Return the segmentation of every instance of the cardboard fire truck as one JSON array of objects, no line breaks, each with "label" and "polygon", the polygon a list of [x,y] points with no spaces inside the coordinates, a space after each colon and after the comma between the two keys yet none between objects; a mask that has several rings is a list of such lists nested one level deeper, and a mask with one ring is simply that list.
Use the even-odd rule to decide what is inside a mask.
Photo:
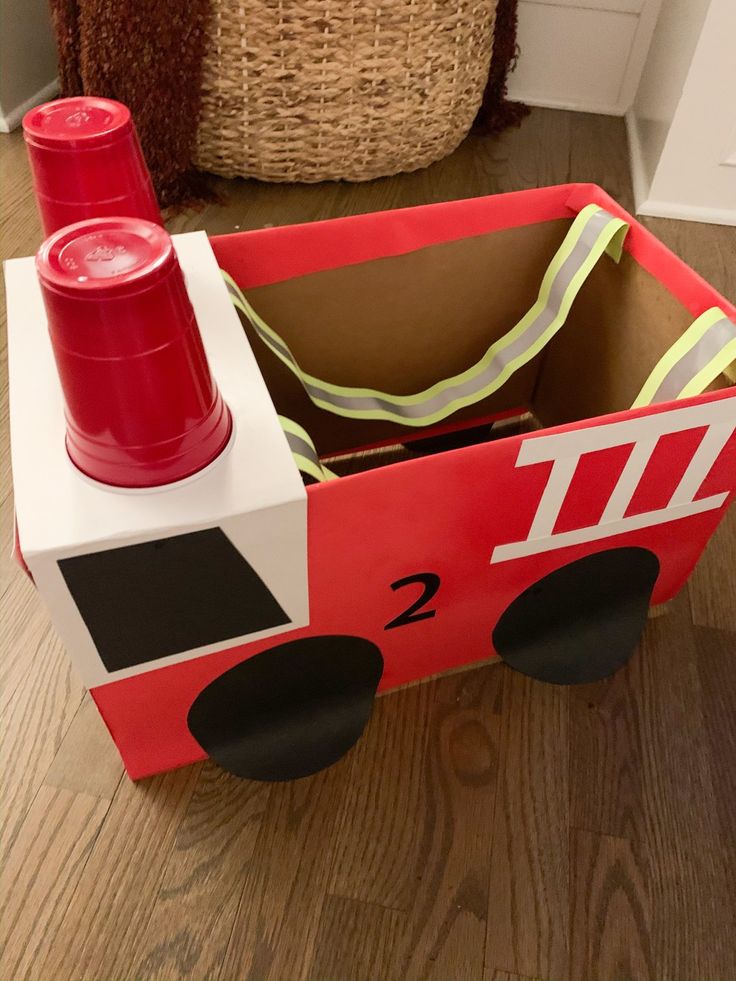
[{"label": "cardboard fire truck", "polygon": [[[210,366],[233,420],[233,435],[223,453],[205,470],[173,485],[129,491],[95,483],[75,469],[65,452],[63,403],[32,258],[8,261],[12,445],[19,551],[134,780],[209,757],[236,775],[282,781],[315,772],[342,756],[363,732],[376,693],[493,657],[548,684],[571,684],[604,678],[625,663],[637,646],[650,604],[665,603],[682,587],[736,491],[736,390],[726,372],[736,356],[736,310],[593,184],[557,187],[208,239],[203,232],[173,237]],[[364,469],[339,477],[340,461],[366,448]],[[408,447],[397,463],[386,448]]]}]

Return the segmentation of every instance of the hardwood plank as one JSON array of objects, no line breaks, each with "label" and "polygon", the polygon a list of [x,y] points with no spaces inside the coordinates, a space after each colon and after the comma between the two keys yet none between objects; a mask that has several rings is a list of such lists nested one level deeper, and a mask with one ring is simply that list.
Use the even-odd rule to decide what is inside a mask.
[{"label": "hardwood plank", "polygon": [[639,663],[643,672],[635,693],[641,704],[643,841],[649,870],[649,891],[652,913],[652,943],[655,972],[657,978],[736,977],[736,950],[730,939],[735,933],[733,890],[728,881],[703,710],[703,697],[698,675],[698,655],[685,592],[673,604],[670,616],[649,622]]},{"label": "hardwood plank", "polygon": [[733,633],[697,627],[694,631],[697,669],[702,696],[703,717],[720,833],[736,842],[736,714],[733,703],[733,680],[736,667],[736,637]]},{"label": "hardwood plank", "polygon": [[63,939],[38,962],[36,973],[54,981],[72,978],[76,981],[99,981],[103,978],[118,979],[134,964],[139,948],[139,941],[151,914],[177,831],[192,795],[201,766],[192,766],[135,784],[127,779],[121,781],[62,920],[58,934]]},{"label": "hardwood plank", "polygon": [[0,628],[0,641],[2,645],[0,659],[0,710],[4,712],[11,706],[15,696],[15,690],[28,675],[31,662],[54,636],[47,613],[33,584],[19,569],[8,569],[11,574],[7,578],[7,586],[0,601],[0,610],[2,614],[2,624]]},{"label": "hardwood plank", "polygon": [[704,834],[717,833],[712,810],[714,794],[709,766],[703,766],[704,726],[694,645],[686,592],[673,601],[664,617],[649,620],[640,649],[624,669],[606,681],[573,689],[570,697],[571,739],[572,823],[574,827],[645,841],[664,820],[669,833],[679,834],[697,818]]},{"label": "hardwood plank", "polygon": [[688,584],[693,622],[698,626],[711,627],[736,634],[736,541],[736,507],[731,506],[709,543],[695,568]]},{"label": "hardwood plank", "polygon": [[521,975],[504,971],[495,971],[492,977],[491,981],[540,981],[540,979],[528,978]]},{"label": "hardwood plank", "polygon": [[151,917],[137,940],[136,954],[126,973],[133,981],[217,978],[238,909],[242,888],[243,869],[251,862],[270,790],[270,785],[237,779],[208,762],[202,768],[196,789],[177,832],[173,848],[158,889]]},{"label": "hardwood plank", "polygon": [[257,981],[298,981],[305,977],[314,955],[314,946],[332,868],[334,831],[337,814],[350,779],[351,759],[349,754],[331,768],[308,778],[271,786],[252,862],[242,869],[243,892],[219,976],[222,981],[239,978]]},{"label": "hardwood plank", "polygon": [[[11,551],[13,547],[15,518],[13,497],[11,488],[10,461],[9,448],[5,439],[0,436],[0,444],[3,456],[2,467],[6,472],[0,474],[0,487],[5,488],[5,493],[0,496],[0,541],[7,542]],[[0,580],[0,602],[2,602],[8,591],[16,582],[26,578],[15,562],[9,560],[2,565]],[[0,383],[0,416],[8,414],[7,386]],[[0,417],[0,434],[7,428],[7,420]],[[7,366],[3,362],[0,367],[3,376],[7,377]],[[0,671],[3,670],[4,657],[0,662]],[[0,361],[5,362],[7,358],[3,355]],[[27,585],[32,588],[30,581]]]},{"label": "hardwood plank", "polygon": [[[68,659],[58,639],[47,625],[42,629],[34,617],[26,623],[31,637],[38,637],[34,644],[29,642],[26,654],[24,675],[7,694],[8,702],[3,711],[3,751],[0,755],[0,781],[3,803],[0,813],[0,861],[13,841],[47,772],[67,730],[82,701],[83,688],[73,673]],[[24,631],[19,631],[19,642],[24,643]]]},{"label": "hardwood plank", "polygon": [[486,953],[486,978],[496,966],[532,977],[562,979],[568,970],[569,854],[569,824],[568,689],[537,682],[504,667],[503,723],[497,803],[493,827]]},{"label": "hardwood plank", "polygon": [[734,252],[734,231],[732,227],[712,224],[702,224],[670,219],[642,217],[641,221],[664,243],[705,278],[717,290],[730,300],[736,299],[736,269],[733,262]]},{"label": "hardwood plank", "polygon": [[78,883],[87,859],[109,806],[108,802],[86,794],[77,794],[65,789],[43,786],[37,795],[0,871],[0,885],[4,898],[3,916],[0,920],[0,977],[14,981],[59,981],[60,975],[40,973],[38,967],[54,945],[64,945],[70,940],[59,934],[63,915]]},{"label": "hardwood plank", "polygon": [[673,839],[662,843],[663,847],[649,849],[651,870],[650,895],[654,916],[651,930],[656,979],[667,978],[686,981],[691,978],[712,978],[716,981],[729,981],[736,976],[736,947],[733,942],[736,931],[736,920],[733,881],[733,842],[716,836],[691,836],[690,840]]},{"label": "hardwood plank", "polygon": [[[349,758],[327,773],[287,788],[278,786],[263,821],[263,841],[257,846],[257,868],[248,873],[242,903],[223,977],[288,978],[311,974],[325,893],[338,883],[356,894],[361,883],[369,887],[371,898],[379,892],[365,866],[372,868],[394,899],[404,894],[401,881],[391,879],[392,867],[404,861],[421,881],[413,887],[419,893],[398,955],[401,977],[429,976],[466,977],[468,957],[481,964],[484,910],[483,861],[473,857],[487,840],[483,809],[470,805],[469,794],[477,805],[480,795],[492,796],[496,751],[476,720],[477,703],[495,704],[495,670],[455,676],[440,683],[449,698],[437,697],[427,745],[434,747],[424,767],[424,753],[408,754],[414,735],[401,735],[398,748],[389,746],[392,726],[427,728],[421,717],[427,703],[427,685],[379,700],[368,731]],[[408,774],[408,785],[418,786],[412,770],[424,771],[433,788],[424,799],[425,823],[416,829],[412,823],[411,803],[400,789],[402,774]],[[320,802],[324,823],[315,828],[314,796],[316,783],[316,793],[339,806],[339,831],[335,831],[336,816]],[[401,835],[394,843],[394,816],[398,810],[412,831],[413,853],[408,853],[410,842]],[[376,813],[370,805],[371,796],[384,792],[388,798]],[[298,879],[292,883],[292,854],[301,862]],[[447,787],[465,783],[469,790],[454,797]],[[261,863],[271,858],[271,878],[266,880]],[[474,822],[471,834],[464,833],[464,826],[452,828],[462,817],[463,824]],[[414,705],[415,713],[402,714],[400,705]],[[389,822],[385,829],[377,823],[378,813]],[[469,944],[468,931],[479,930],[480,934]],[[291,950],[284,949],[283,935],[289,935]],[[272,858],[275,849],[282,858],[278,865]],[[441,787],[434,769],[442,769]],[[370,773],[364,772],[367,760],[372,760]]]},{"label": "hardwood plank", "polygon": [[706,741],[701,690],[698,675],[697,654],[686,591],[673,600],[669,615],[648,622],[639,656],[630,663],[641,674],[630,690],[638,703],[641,780],[643,823],[642,839],[659,843],[662,836],[694,838],[700,835],[716,835],[719,830],[715,808],[715,797]]},{"label": "hardwood plank", "polygon": [[21,129],[4,136],[0,140],[0,176],[5,204],[0,215],[0,242],[3,258],[33,254],[40,245],[43,237],[27,161],[26,150]]},{"label": "hardwood plank", "polygon": [[[0,810],[0,863],[21,827],[59,745],[80,704],[83,688],[74,676],[32,584],[13,563],[10,554],[14,521],[10,466],[8,419],[7,345],[5,323],[4,280],[0,276],[0,406],[0,499],[2,503],[2,531],[0,568],[0,712],[2,716],[3,753],[0,762],[0,784],[3,789],[3,806]],[[0,210],[0,250],[3,258],[32,253],[40,243],[40,225],[35,205],[21,132],[0,138],[0,179],[3,189],[3,204]]]},{"label": "hardwood plank", "polygon": [[[641,649],[622,672],[599,685],[583,686],[571,693],[571,741],[572,823],[582,830],[628,837],[640,868],[646,867],[651,914],[649,948],[642,948],[638,974],[677,978],[717,976],[719,964],[729,963],[724,938],[729,934],[733,908],[723,867],[713,858],[724,851],[706,735],[698,654],[690,621],[687,596],[685,592],[671,604],[667,615],[648,622]],[[585,957],[573,948],[573,962],[582,978],[590,966],[596,937],[602,943],[601,923],[589,922]],[[578,924],[578,949],[586,928]],[[613,852],[620,860],[622,845],[618,845]],[[716,670],[711,682],[716,686],[720,678]],[[592,863],[589,843],[586,861]],[[718,662],[718,651],[710,659]]]},{"label": "hardwood plank", "polygon": [[572,119],[570,115],[556,118],[545,113],[533,112],[520,128],[508,130],[497,140],[489,141],[484,136],[472,136],[465,145],[473,148],[476,161],[473,173],[477,174],[478,182],[485,185],[484,190],[473,193],[502,193],[506,191],[531,188],[556,183],[563,183],[570,179],[570,165],[569,142]]},{"label": "hardwood plank", "polygon": [[44,784],[59,787],[111,801],[124,773],[123,765],[114,743],[91,697],[87,694],[64,737],[44,780]]},{"label": "hardwood plank", "polygon": [[642,755],[644,751],[641,714],[642,708],[636,696],[642,675],[640,660],[643,655],[640,649],[629,663],[612,677],[598,683],[576,686],[570,690],[570,815],[571,827],[601,834],[638,839],[644,836],[642,806]]},{"label": "hardwood plank", "polygon": [[394,977],[397,952],[406,926],[406,914],[375,904],[329,895],[325,899],[314,949],[314,957],[307,976],[312,981],[326,981],[348,979],[352,981],[377,981]]},{"label": "hardwood plank", "polygon": [[[591,181],[599,185],[627,210],[634,213],[634,202],[629,167],[628,143],[624,119],[619,117],[612,118],[586,113],[575,113],[571,115],[569,144],[570,164],[570,180]],[[551,133],[548,143],[555,140]]]},{"label": "hardwood plank", "polygon": [[417,879],[399,959],[399,975],[406,981],[416,980],[460,981],[483,976],[486,929],[489,915],[488,871],[491,857],[491,834],[496,800],[500,745],[502,673],[495,665],[435,681],[428,737],[425,750],[421,822],[414,857]]},{"label": "hardwood plank", "polygon": [[[416,686],[378,699],[374,708],[369,739],[363,738],[354,749],[354,759],[335,836],[335,862],[329,886],[330,893],[401,910],[411,906],[424,870],[424,856],[418,852],[417,843],[421,837],[424,818],[425,750],[428,738],[429,718],[435,689],[429,684]],[[365,834],[365,829],[375,829],[376,833]]]},{"label": "hardwood plank", "polygon": [[622,981],[652,981],[663,976],[655,974],[650,934],[651,914],[647,885],[648,875],[642,848],[626,840],[577,829],[572,835],[572,865],[573,873],[571,897],[570,981]]}]

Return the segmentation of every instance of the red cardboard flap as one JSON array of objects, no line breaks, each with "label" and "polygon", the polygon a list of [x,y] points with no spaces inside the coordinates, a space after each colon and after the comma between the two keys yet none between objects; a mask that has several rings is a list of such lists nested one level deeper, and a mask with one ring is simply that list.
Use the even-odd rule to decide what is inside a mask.
[{"label": "red cardboard flap", "polygon": [[591,185],[563,185],[554,187],[467,199],[289,226],[270,228],[213,237],[211,241],[220,266],[232,276],[243,290],[323,270],[401,254],[432,245],[518,226],[573,217],[568,201],[572,189]]},{"label": "red cardboard flap", "polygon": [[571,217],[588,204],[594,202],[632,225],[624,248],[696,317],[712,306],[720,306],[728,316],[736,317],[736,308],[628,213],[599,186],[591,183],[575,183],[347,217],[217,236],[210,239],[219,263],[244,290],[323,270],[401,254],[432,245],[512,227]]}]

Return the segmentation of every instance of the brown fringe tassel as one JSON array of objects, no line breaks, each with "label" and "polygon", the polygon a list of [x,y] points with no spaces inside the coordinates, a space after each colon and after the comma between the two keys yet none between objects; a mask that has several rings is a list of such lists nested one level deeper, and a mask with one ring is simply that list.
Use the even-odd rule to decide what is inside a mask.
[{"label": "brown fringe tassel", "polygon": [[130,107],[161,207],[183,204],[209,197],[206,178],[192,168],[191,160],[200,104],[202,62],[206,41],[206,22],[209,12],[209,0],[156,0],[152,4],[135,0],[50,0],[59,53],[61,91],[64,96],[91,94],[117,99]]},{"label": "brown fringe tassel", "polygon": [[510,101],[506,99],[508,73],[515,67],[519,52],[517,41],[518,9],[518,0],[498,0],[494,27],[493,50],[488,81],[484,93],[483,100],[474,124],[475,131],[493,135],[512,125],[518,126],[530,111],[529,107],[521,103]]}]

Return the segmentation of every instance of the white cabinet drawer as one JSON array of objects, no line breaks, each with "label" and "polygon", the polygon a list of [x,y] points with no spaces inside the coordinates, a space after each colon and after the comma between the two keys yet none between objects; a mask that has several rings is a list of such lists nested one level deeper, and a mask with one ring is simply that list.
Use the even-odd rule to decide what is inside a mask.
[{"label": "white cabinet drawer", "polygon": [[[523,0],[519,5],[519,25],[518,38],[521,52],[517,68],[509,78],[509,94],[511,98],[532,103],[593,111],[616,111],[632,46],[639,22],[639,16],[634,13],[569,6],[565,3],[542,3]],[[600,0],[609,4],[626,3],[630,0]]]}]

